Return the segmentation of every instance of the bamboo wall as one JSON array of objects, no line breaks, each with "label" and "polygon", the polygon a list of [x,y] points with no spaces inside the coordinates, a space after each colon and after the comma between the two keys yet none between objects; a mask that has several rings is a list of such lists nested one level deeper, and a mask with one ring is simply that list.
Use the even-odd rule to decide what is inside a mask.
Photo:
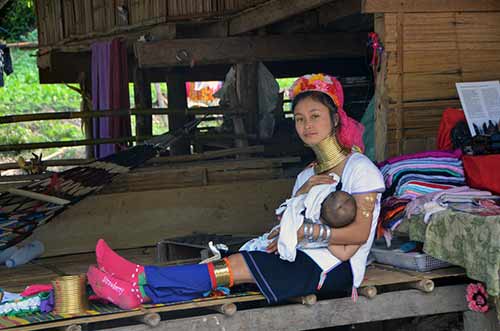
[{"label": "bamboo wall", "polygon": [[[178,20],[188,20],[206,17],[218,17],[230,14],[266,2],[266,0],[36,0],[35,4],[37,13],[39,29],[39,41],[40,47],[49,46],[85,36],[91,37],[97,33],[111,32],[126,27],[143,26]],[[125,12],[118,8],[127,8]]]},{"label": "bamboo wall", "polygon": [[394,13],[376,14],[375,29],[382,38],[386,51],[382,77],[377,87],[378,102],[377,117],[379,121],[378,130],[385,130],[385,136],[378,140],[378,144],[386,139],[386,144],[379,144],[386,147],[376,152],[378,159],[435,148],[435,141],[442,112],[447,107],[460,107],[455,82],[494,80],[500,79],[500,12],[400,12]]}]

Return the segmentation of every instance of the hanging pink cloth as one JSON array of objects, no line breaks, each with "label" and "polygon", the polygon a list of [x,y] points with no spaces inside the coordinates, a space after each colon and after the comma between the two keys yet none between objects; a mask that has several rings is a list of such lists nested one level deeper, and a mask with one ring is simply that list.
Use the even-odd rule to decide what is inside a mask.
[{"label": "hanging pink cloth", "polygon": [[[114,39],[111,43],[111,88],[110,92],[111,96],[111,109],[115,110],[126,109],[130,109],[130,100],[128,83],[129,81],[127,54],[126,46],[124,41],[120,39]],[[120,116],[111,118],[110,129],[112,137],[124,137],[131,136],[131,125],[129,116]],[[127,148],[127,144],[116,144],[115,147],[118,150],[122,150]]]}]

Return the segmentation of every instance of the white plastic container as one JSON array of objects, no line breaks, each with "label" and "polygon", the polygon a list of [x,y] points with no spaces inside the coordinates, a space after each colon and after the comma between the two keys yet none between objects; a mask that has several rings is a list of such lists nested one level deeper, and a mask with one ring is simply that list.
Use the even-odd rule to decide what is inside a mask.
[{"label": "white plastic container", "polygon": [[11,256],[5,261],[5,265],[9,268],[12,268],[26,263],[36,258],[43,254],[44,250],[44,246],[42,242],[36,240],[29,243],[20,248]]},{"label": "white plastic container", "polygon": [[452,264],[435,258],[425,253],[417,253],[415,252],[405,253],[399,250],[394,250],[377,247],[373,247],[371,251],[375,259],[378,263],[391,265],[396,267],[415,271],[424,272],[436,269],[452,266]]}]

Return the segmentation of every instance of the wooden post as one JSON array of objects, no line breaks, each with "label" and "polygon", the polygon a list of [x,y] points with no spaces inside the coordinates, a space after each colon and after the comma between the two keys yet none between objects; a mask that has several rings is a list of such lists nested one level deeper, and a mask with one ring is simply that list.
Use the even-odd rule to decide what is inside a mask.
[{"label": "wooden post", "polygon": [[154,327],[158,326],[161,320],[160,314],[156,313],[149,312],[143,315],[137,316],[133,319],[144,324],[150,327]]},{"label": "wooden post", "polygon": [[[80,111],[82,112],[91,111],[93,108],[92,104],[91,81],[87,76],[85,72],[81,72],[79,75],[79,82],[81,93],[81,104]],[[85,139],[93,139],[93,119],[90,117],[81,119],[84,130]],[[95,154],[94,146],[88,145],[86,148],[86,158],[94,158]]]},{"label": "wooden post", "polygon": [[58,328],[58,330],[63,331],[82,331],[82,326],[77,324],[73,324],[71,325],[65,326]]},{"label": "wooden post", "polygon": [[[388,103],[386,82],[387,66],[387,54],[385,51],[380,58],[380,72],[377,74],[375,82],[375,91],[374,95],[375,99],[375,108],[374,113],[375,127],[375,159],[379,161],[385,160],[388,155],[387,136],[387,119]],[[383,14],[378,14],[374,16],[374,24],[375,30],[379,35],[383,42],[385,35],[385,18]]]},{"label": "wooden post", "polygon": [[290,302],[299,303],[303,305],[310,306],[316,304],[317,300],[317,299],[316,295],[312,294],[308,295],[289,299]]},{"label": "wooden post", "polygon": [[233,303],[227,303],[222,305],[210,307],[210,309],[214,310],[227,316],[232,316],[236,313],[237,309],[237,306]]},{"label": "wooden post", "polygon": [[[169,107],[175,109],[187,109],[187,97],[185,84],[185,80],[180,75],[174,74],[169,74],[167,78],[168,100]],[[188,138],[181,138],[170,147],[171,155],[177,155],[190,154],[190,142]],[[182,127],[189,119],[186,114],[168,114],[169,126],[169,130],[172,132]]]},{"label": "wooden post", "polygon": [[[152,108],[151,84],[147,76],[146,72],[136,67],[134,70],[134,94],[135,108]],[[138,137],[151,136],[153,131],[152,130],[152,115],[143,115],[139,116],[136,116],[136,136]]]},{"label": "wooden post", "polygon": [[372,286],[367,286],[359,289],[358,291],[360,295],[365,297],[369,299],[373,299],[377,294],[377,290],[376,287]]},{"label": "wooden post", "polygon": [[433,291],[435,286],[434,287],[434,282],[430,279],[424,279],[413,283],[409,283],[409,286],[416,289],[420,290],[424,292],[429,293]]},{"label": "wooden post", "polygon": [[[239,104],[247,113],[245,126],[247,133],[258,134],[258,101],[257,78],[257,73],[258,63],[240,63],[236,65],[236,87]],[[235,123],[235,130],[236,128],[236,122]],[[236,132],[234,133],[238,134],[240,133]],[[236,147],[242,147],[241,145]]]}]

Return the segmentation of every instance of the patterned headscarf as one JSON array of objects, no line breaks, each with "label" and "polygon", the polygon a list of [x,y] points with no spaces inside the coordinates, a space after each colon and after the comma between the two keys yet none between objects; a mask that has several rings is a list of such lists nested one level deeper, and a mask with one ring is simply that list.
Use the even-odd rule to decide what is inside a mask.
[{"label": "patterned headscarf", "polygon": [[320,73],[315,74],[309,74],[298,78],[293,84],[290,90],[290,96],[292,100],[298,95],[304,92],[311,91],[316,91],[324,93],[331,97],[336,107],[339,115],[340,123],[339,128],[336,132],[336,136],[340,144],[348,149],[357,148],[361,151],[364,151],[363,135],[364,129],[363,125],[347,115],[343,108],[344,100],[344,96],[341,83],[334,77]]}]

